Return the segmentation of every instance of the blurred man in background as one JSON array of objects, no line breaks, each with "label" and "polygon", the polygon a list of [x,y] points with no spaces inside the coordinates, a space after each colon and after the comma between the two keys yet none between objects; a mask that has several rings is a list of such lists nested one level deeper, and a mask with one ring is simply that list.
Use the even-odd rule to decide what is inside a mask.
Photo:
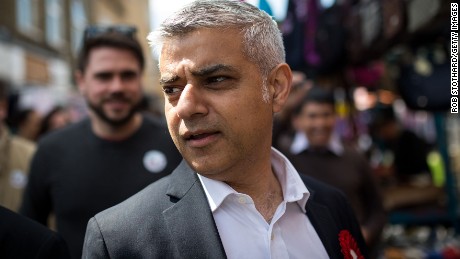
[{"label": "blurred man in background", "polygon": [[8,87],[6,83],[0,80],[0,205],[4,206],[14,211],[18,211],[23,192],[27,182],[27,174],[29,169],[29,165],[36,148],[34,143],[25,139],[11,134],[5,122],[8,112]]},{"label": "blurred man in background", "polygon": [[445,193],[442,184],[436,185],[433,178],[433,172],[428,163],[430,154],[437,149],[431,145],[412,131],[404,128],[397,116],[392,106],[378,105],[372,110],[373,118],[371,122],[370,128],[374,141],[374,145],[371,159],[375,160],[374,170],[380,181],[384,195],[384,206],[390,212],[401,209],[409,211],[414,210],[442,207]]},{"label": "blurred man in background", "polygon": [[11,120],[10,128],[15,135],[33,142],[35,142],[38,140],[40,128],[42,123],[42,115],[37,111],[33,108],[25,108],[27,109],[22,109],[11,115],[15,116]]},{"label": "blurred man in background", "polygon": [[41,139],[31,167],[30,178],[21,209],[23,214],[45,224],[51,212],[55,212],[57,230],[67,242],[73,258],[80,258],[87,222],[93,215],[122,201],[170,172],[180,163],[181,157],[167,132],[166,126],[139,112],[139,108],[142,97],[141,79],[144,66],[144,57],[139,43],[135,37],[136,28],[124,26],[91,26],[85,30],[83,47],[80,53],[76,75],[77,84],[90,109],[89,118],[58,131],[53,132]]},{"label": "blurred man in background", "polygon": [[53,131],[64,127],[67,126],[72,123],[71,117],[69,113],[69,112],[65,106],[56,106],[50,110],[43,118],[40,129],[39,134],[39,138],[44,136],[49,133]]},{"label": "blurred man in background", "polygon": [[294,112],[293,126],[298,132],[291,147],[291,154],[290,159],[295,167],[301,172],[336,187],[344,192],[348,197],[360,223],[364,238],[370,247],[375,246],[380,239],[380,235],[386,222],[386,218],[382,204],[382,200],[379,189],[369,164],[365,157],[353,149],[343,145],[338,136],[334,133],[336,123],[335,102],[333,92],[319,86],[315,86],[309,90],[306,96]]}]

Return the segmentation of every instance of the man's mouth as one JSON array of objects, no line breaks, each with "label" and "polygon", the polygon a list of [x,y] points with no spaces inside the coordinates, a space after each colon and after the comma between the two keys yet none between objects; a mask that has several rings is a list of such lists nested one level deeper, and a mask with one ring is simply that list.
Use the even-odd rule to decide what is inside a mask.
[{"label": "man's mouth", "polygon": [[190,136],[185,139],[187,140],[198,140],[203,139],[216,133],[199,133],[201,134],[196,134],[190,135]]},{"label": "man's mouth", "polygon": [[183,137],[190,147],[199,148],[201,148],[209,145],[214,142],[218,139],[219,132],[217,131],[214,131],[210,132],[193,132],[185,133]]},{"label": "man's mouth", "polygon": [[129,100],[126,98],[110,98],[108,99],[107,99],[103,102],[110,103],[129,103]]}]

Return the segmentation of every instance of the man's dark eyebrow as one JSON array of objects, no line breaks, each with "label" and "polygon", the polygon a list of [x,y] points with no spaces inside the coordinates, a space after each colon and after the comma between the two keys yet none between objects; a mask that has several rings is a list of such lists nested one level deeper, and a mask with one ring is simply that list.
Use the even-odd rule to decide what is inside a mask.
[{"label": "man's dark eyebrow", "polygon": [[161,78],[159,81],[160,85],[165,85],[165,84],[177,82],[180,78],[178,75],[173,75],[175,76]]},{"label": "man's dark eyebrow", "polygon": [[116,74],[114,72],[110,71],[99,71],[94,73],[95,75],[104,74]]},{"label": "man's dark eyebrow", "polygon": [[111,74],[109,75],[125,74],[129,73],[134,74],[139,74],[139,72],[133,69],[126,69],[118,72],[113,71],[109,70],[103,70],[94,72],[94,75],[106,75]]},{"label": "man's dark eyebrow", "polygon": [[212,74],[216,72],[224,71],[225,72],[234,72],[237,70],[232,66],[221,64],[215,64],[217,65],[212,65],[195,71],[191,71],[191,72],[193,75],[199,77],[203,77]]},{"label": "man's dark eyebrow", "polygon": [[[215,64],[217,65],[212,65],[195,71],[191,71],[192,75],[199,77],[203,77],[220,71],[231,72],[233,72],[237,70],[232,66],[221,64]],[[175,76],[161,78],[159,81],[160,85],[163,85],[176,82],[181,79],[178,75],[173,75]]]}]

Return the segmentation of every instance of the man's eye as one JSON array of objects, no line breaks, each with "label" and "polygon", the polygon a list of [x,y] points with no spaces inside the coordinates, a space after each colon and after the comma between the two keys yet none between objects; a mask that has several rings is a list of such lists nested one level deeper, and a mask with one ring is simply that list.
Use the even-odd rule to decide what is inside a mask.
[{"label": "man's eye", "polygon": [[181,89],[178,87],[163,87],[163,92],[168,95],[170,95],[180,92]]},{"label": "man's eye", "polygon": [[305,116],[309,119],[313,120],[319,117],[318,116],[317,114],[308,114]]},{"label": "man's eye", "polygon": [[113,77],[113,73],[99,73],[95,75],[95,76],[98,80],[105,81],[111,80]]},{"label": "man's eye", "polygon": [[126,71],[122,73],[121,72],[121,76],[122,80],[127,81],[132,80],[136,78],[137,78],[138,75],[139,74],[134,71]]},{"label": "man's eye", "polygon": [[214,76],[216,77],[211,77],[207,79],[207,83],[217,83],[225,81],[228,77],[224,76]]}]

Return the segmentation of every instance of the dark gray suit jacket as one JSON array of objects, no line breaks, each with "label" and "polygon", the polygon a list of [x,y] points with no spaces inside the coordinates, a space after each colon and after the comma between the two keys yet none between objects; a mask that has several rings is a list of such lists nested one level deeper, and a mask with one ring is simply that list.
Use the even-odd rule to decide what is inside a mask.
[{"label": "dark gray suit jacket", "polygon": [[[195,172],[183,161],[172,174],[150,185],[135,195],[123,202],[98,214],[89,220],[83,250],[83,258],[226,258],[223,246],[202,186]],[[348,202],[340,192],[310,178],[301,176],[311,194],[306,206],[307,214],[331,258],[344,258],[341,252],[338,235],[341,230],[349,230],[356,240],[361,251],[365,256],[367,252],[359,226]],[[304,258],[310,258],[307,253]]]}]

